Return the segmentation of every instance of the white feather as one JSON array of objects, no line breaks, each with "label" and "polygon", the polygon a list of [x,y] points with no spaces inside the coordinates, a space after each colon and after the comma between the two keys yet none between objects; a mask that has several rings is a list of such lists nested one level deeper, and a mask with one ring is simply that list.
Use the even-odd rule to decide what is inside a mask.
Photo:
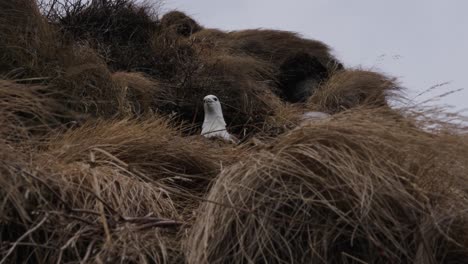
[{"label": "white feather", "polygon": [[222,111],[221,105],[218,98],[213,95],[208,95],[204,97],[204,122],[203,122],[201,135],[202,135],[208,138],[214,137],[218,137],[231,142],[235,143],[238,141],[235,137],[228,133]]},{"label": "white feather", "polygon": [[305,113],[300,117],[300,123],[297,127],[292,130],[293,131],[303,128],[303,127],[314,123],[322,120],[326,120],[330,118],[332,116],[326,113],[313,111],[310,111]]},{"label": "white feather", "polygon": [[326,119],[330,117],[330,115],[326,113],[322,112],[311,111],[304,113],[301,117],[301,121],[303,122],[319,120]]}]

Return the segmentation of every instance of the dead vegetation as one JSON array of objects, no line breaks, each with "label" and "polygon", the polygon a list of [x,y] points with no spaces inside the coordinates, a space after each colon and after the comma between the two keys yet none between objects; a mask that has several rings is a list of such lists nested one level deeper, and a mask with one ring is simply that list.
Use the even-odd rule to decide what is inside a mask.
[{"label": "dead vegetation", "polygon": [[333,114],[359,106],[382,107],[388,107],[387,100],[391,97],[397,95],[397,92],[401,89],[395,80],[375,72],[357,69],[358,70],[349,70],[339,71],[334,74],[310,97],[308,102],[315,109]]},{"label": "dead vegetation", "polygon": [[383,110],[356,110],[337,115],[330,121],[312,124],[280,137],[266,149],[258,153],[248,154],[236,164],[221,172],[207,196],[208,201],[200,208],[198,217],[187,240],[188,263],[357,263],[457,263],[466,259],[468,252],[465,247],[466,227],[466,194],[459,187],[467,185],[466,168],[468,161],[467,146],[455,135],[427,133],[398,121],[386,119]]},{"label": "dead vegetation", "polygon": [[42,17],[37,6],[34,1],[28,0],[21,0],[17,1],[2,1],[0,5],[0,70],[2,75],[7,75],[13,78],[20,78],[25,76],[32,77],[46,77],[53,70],[57,52],[60,45],[58,37],[54,29],[48,25],[47,20]]},{"label": "dead vegetation", "polygon": [[[43,2],[39,9],[33,0],[7,0],[0,3],[0,236],[0,263],[311,263],[461,263],[467,258],[466,199],[468,148],[463,129],[445,121],[458,119],[455,115],[437,115],[410,107],[395,109],[389,108],[388,101],[398,97],[399,87],[396,81],[382,74],[359,69],[344,69],[324,43],[302,38],[294,33],[270,30],[250,30],[230,32],[205,28],[184,13],[175,10],[161,17],[149,6],[128,0]],[[215,93],[220,99],[229,129],[242,140],[239,147],[198,136],[203,115],[202,97]],[[301,124],[301,116],[308,111],[321,111],[332,114],[331,119]]]},{"label": "dead vegetation", "polygon": [[67,41],[82,43],[86,43],[99,52],[112,70],[123,70],[128,71],[133,70],[141,65],[151,63],[152,58],[148,56],[151,45],[152,36],[160,29],[159,22],[156,18],[157,15],[151,6],[143,4],[138,4],[131,1],[123,0],[101,1],[85,1],[81,0],[61,1],[51,0],[46,11],[49,20],[60,29]]},{"label": "dead vegetation", "polygon": [[188,16],[184,13],[179,11],[172,11],[165,14],[161,19],[161,23],[162,27],[174,32],[175,34],[183,36],[188,37],[197,32],[203,29],[195,20]]},{"label": "dead vegetation", "polygon": [[[152,261],[170,263],[182,257],[178,228],[186,226],[209,183],[219,171],[224,155],[223,148],[214,148],[197,138],[189,139],[180,137],[163,119],[154,118],[150,120],[139,120],[97,121],[84,124],[78,128],[50,136],[40,149],[29,152],[30,158],[14,156],[11,163],[6,157],[2,161],[2,168],[7,174],[2,177],[2,241],[12,241],[2,247],[15,246],[14,241],[18,241],[18,251],[8,259],[19,261],[24,260],[25,252],[31,252],[29,261],[61,263],[80,259],[91,262],[110,260],[137,263]],[[16,240],[15,234],[23,233],[35,226],[39,229],[27,238],[28,244]],[[8,155],[7,149],[2,149],[2,154]],[[232,161],[227,160],[225,164],[229,165]]]}]

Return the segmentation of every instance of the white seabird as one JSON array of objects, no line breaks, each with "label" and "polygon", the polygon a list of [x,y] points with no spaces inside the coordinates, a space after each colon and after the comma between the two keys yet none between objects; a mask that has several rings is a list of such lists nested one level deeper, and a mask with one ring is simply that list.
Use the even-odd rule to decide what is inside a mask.
[{"label": "white seabird", "polygon": [[226,124],[223,115],[221,105],[219,100],[216,96],[212,95],[208,95],[203,98],[204,104],[204,122],[203,122],[201,135],[202,135],[208,138],[214,137],[218,137],[222,139],[233,143],[237,143],[239,141],[235,137],[230,134],[229,133],[226,128]]},{"label": "white seabird", "polygon": [[320,120],[326,119],[330,117],[332,115],[323,112],[311,111],[304,113],[301,117],[301,121],[304,122]]},{"label": "white seabird", "polygon": [[331,115],[323,112],[311,111],[310,111],[301,115],[299,119],[300,123],[299,124],[296,128],[293,129],[293,131],[300,129],[305,126],[315,123],[322,120],[326,120],[330,119]]}]

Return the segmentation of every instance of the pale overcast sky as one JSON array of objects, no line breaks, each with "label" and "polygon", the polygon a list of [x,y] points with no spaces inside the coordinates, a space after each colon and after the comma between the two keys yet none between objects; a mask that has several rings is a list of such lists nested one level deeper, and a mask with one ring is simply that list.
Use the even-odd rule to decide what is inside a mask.
[{"label": "pale overcast sky", "polygon": [[[279,29],[297,32],[307,38],[319,40],[329,45],[337,58],[344,62],[347,67],[361,66],[365,68],[373,68],[399,78],[400,82],[409,90],[409,95],[413,96],[439,83],[451,82],[441,88],[430,93],[429,98],[451,90],[464,89],[443,99],[439,104],[454,105],[458,110],[468,108],[468,67],[466,66],[468,58],[468,0],[310,0],[164,0],[163,10],[177,9],[187,13],[205,27],[232,30],[259,28]],[[426,100],[429,96],[421,96],[418,101]]]}]

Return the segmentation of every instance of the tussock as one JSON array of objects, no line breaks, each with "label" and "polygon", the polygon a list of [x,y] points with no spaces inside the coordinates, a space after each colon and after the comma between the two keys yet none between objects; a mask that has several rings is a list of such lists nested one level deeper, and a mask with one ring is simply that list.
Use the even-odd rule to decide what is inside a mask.
[{"label": "tussock", "polygon": [[163,30],[160,33],[152,38],[151,43],[151,50],[152,54],[149,56],[153,59],[149,65],[142,64],[141,72],[142,71],[158,78],[171,81],[180,81],[185,74],[192,72],[198,65],[198,58],[194,47],[191,41],[184,37],[176,34],[169,29]]},{"label": "tussock", "polygon": [[[201,139],[182,138],[163,119],[88,122],[79,127],[51,137],[44,147],[33,154],[32,161],[17,165],[4,159],[1,167],[10,174],[2,177],[3,209],[0,218],[4,224],[0,235],[3,241],[16,241],[21,234],[41,223],[30,237],[24,238],[15,254],[8,257],[13,262],[22,261],[27,255],[23,252],[30,252],[29,261],[47,262],[74,261],[81,259],[91,262],[110,260],[134,263],[148,262],[173,263],[182,257],[178,229],[193,217],[191,213],[213,177],[217,174],[223,164],[230,164],[229,153],[223,148],[213,148]],[[2,155],[7,153],[2,149]]]},{"label": "tussock", "polygon": [[172,11],[165,14],[161,19],[161,26],[167,30],[173,31],[175,34],[187,37],[203,29],[197,22],[188,16],[184,13],[179,11]]},{"label": "tussock", "polygon": [[248,54],[276,66],[277,73],[276,78],[283,98],[291,102],[305,101],[312,93],[319,83],[327,79],[328,73],[344,67],[331,55],[329,47],[320,41],[305,39],[292,32],[269,30],[244,30],[238,31],[230,32],[226,42],[228,47],[236,54]]},{"label": "tussock", "polygon": [[193,183],[197,181],[207,182],[219,171],[219,167],[223,160],[222,148],[212,148],[204,142],[202,137],[189,139],[180,137],[180,132],[175,131],[166,120],[153,117],[147,120],[132,120],[126,119],[115,121],[104,121],[89,122],[77,128],[56,136],[50,136],[49,152],[42,154],[45,156],[49,155],[67,163],[89,158],[89,152],[96,148],[96,158],[101,157],[106,158],[110,155],[123,162],[129,166],[142,172],[146,175],[150,175],[148,179],[167,181],[167,184],[181,182],[179,183],[192,182],[191,188],[196,189]]},{"label": "tussock", "polygon": [[16,83],[12,81],[4,80],[0,80],[0,136],[3,140],[16,142],[30,139],[35,135],[43,135],[60,124],[61,119],[66,117],[66,113],[58,114],[64,110],[59,104],[50,98],[52,93],[47,87],[26,85]]},{"label": "tussock", "polygon": [[309,104],[318,110],[330,113],[335,113],[358,106],[384,107],[388,106],[387,100],[394,96],[401,89],[396,82],[396,80],[375,72],[363,70],[348,70],[344,71],[338,71],[330,77],[330,79],[326,82],[315,92],[313,96],[309,98]]},{"label": "tussock", "polygon": [[199,54],[203,56],[206,55],[210,56],[214,54],[218,54],[230,55],[234,53],[233,51],[226,43],[229,33],[227,32],[216,29],[203,29],[191,35],[190,39],[195,45]]},{"label": "tussock", "polygon": [[124,97],[122,89],[117,89],[112,80],[111,73],[103,59],[89,47],[82,47],[76,46],[69,52],[61,54],[59,64],[62,70],[58,74],[51,82],[50,86],[61,96],[57,100],[67,104],[69,108],[85,115],[96,116],[112,117],[118,114],[122,106],[117,99]]},{"label": "tussock", "polygon": [[199,42],[210,42],[215,45],[218,44],[222,44],[222,41],[226,39],[228,35],[228,33],[218,29],[203,29],[191,35],[191,39],[192,39]]},{"label": "tussock", "polygon": [[280,81],[280,86],[282,89],[282,95],[285,100],[295,103],[296,102],[304,102],[311,96],[320,84],[320,82],[328,77],[328,69],[318,61],[317,57],[313,57],[306,53],[298,53],[286,59],[280,66],[280,75],[278,78]]},{"label": "tussock", "polygon": [[163,100],[165,97],[164,91],[161,85],[158,81],[145,76],[143,74],[136,72],[132,73],[124,72],[117,72],[112,75],[112,79],[116,86],[122,91],[121,93],[122,97],[118,99],[121,106],[125,108],[129,115],[133,114],[137,115],[150,112],[152,109],[156,109],[158,107],[157,102],[159,100]]},{"label": "tussock", "polygon": [[[159,18],[155,8],[129,0],[50,2],[38,8],[34,0],[0,1],[0,165],[0,263],[270,263],[461,263],[468,257],[467,210],[467,187],[468,142],[462,133],[467,128],[456,125],[459,116],[437,110],[416,111],[410,107],[391,109],[388,102],[400,90],[395,80],[378,73],[362,70],[345,70],[326,45],[318,41],[304,39],[295,33],[271,30],[248,30],[229,32],[204,28],[183,12],[173,11]],[[229,131],[242,139],[239,146],[199,136],[203,115],[202,98],[213,93],[220,98]],[[303,123],[300,116],[309,111],[322,111],[332,114],[329,119]]]},{"label": "tussock", "polygon": [[[1,216],[2,258],[10,263],[24,262],[57,263],[81,260],[85,262],[98,262],[104,260],[124,261],[134,263],[149,261],[161,262],[178,254],[167,235],[174,232],[180,221],[172,202],[166,193],[164,186],[139,180],[119,163],[106,163],[99,158],[94,166],[92,157],[71,164],[49,160],[46,164],[38,162],[17,165],[18,161],[12,163],[7,160],[2,159],[2,169],[8,172],[2,179],[2,212]],[[10,255],[5,254],[7,249],[17,249]],[[20,236],[29,232],[29,236]]]},{"label": "tussock", "polygon": [[304,52],[319,59],[321,63],[327,64],[331,57],[329,47],[323,43],[315,40],[303,39],[294,33],[285,31],[267,30],[244,30],[240,31],[234,31],[229,33],[229,45],[238,52],[255,56],[269,62],[282,62],[292,54],[296,54],[298,52]]},{"label": "tussock", "polygon": [[208,202],[202,206],[187,243],[188,263],[401,263],[456,263],[465,260],[468,253],[463,243],[466,236],[466,196],[462,186],[466,186],[466,166],[468,162],[467,146],[457,136],[446,134],[437,135],[422,132],[412,126],[386,119],[381,110],[349,111],[334,117],[331,121],[312,124],[278,138],[271,146],[256,154],[252,154],[221,173],[207,196]]},{"label": "tussock", "polygon": [[55,60],[58,47],[59,40],[54,28],[53,29],[41,15],[35,1],[27,0],[5,0],[0,3],[0,74],[7,75],[12,78],[35,77],[40,77],[47,76],[46,72],[52,69],[51,62]]},{"label": "tussock", "polygon": [[151,57],[150,55],[151,39],[160,29],[157,13],[156,9],[152,6],[130,0],[112,0],[108,1],[68,1],[62,4],[57,3],[47,10],[49,20],[59,27],[65,38],[70,41],[87,43],[97,50],[101,56],[105,57],[106,61],[113,70],[132,70],[146,63],[150,63]]},{"label": "tussock", "polygon": [[293,129],[298,126],[301,122],[301,117],[304,113],[306,109],[297,105],[293,104],[289,104],[278,100],[273,105],[273,113],[266,118],[262,125],[260,132],[254,135],[255,138],[264,140],[269,141],[275,140],[276,137]]}]

